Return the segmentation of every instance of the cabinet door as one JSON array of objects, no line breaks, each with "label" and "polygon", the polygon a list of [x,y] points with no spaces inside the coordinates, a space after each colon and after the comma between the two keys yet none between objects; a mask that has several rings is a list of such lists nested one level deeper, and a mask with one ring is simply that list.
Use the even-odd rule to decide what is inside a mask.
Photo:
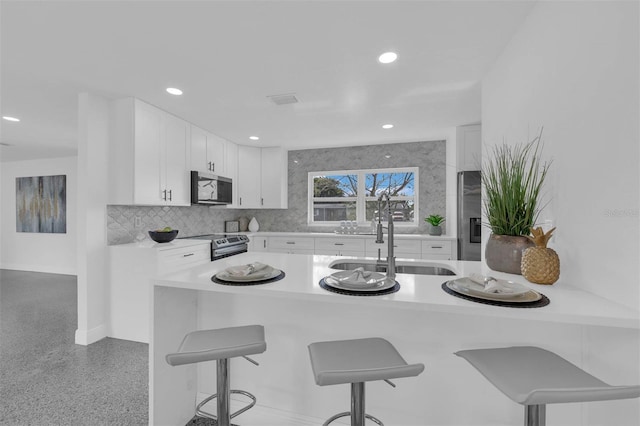
[{"label": "cabinet door", "polygon": [[281,148],[262,148],[261,157],[261,196],[260,205],[264,208],[287,208],[288,172],[287,155],[287,151]]},{"label": "cabinet door", "polygon": [[456,133],[457,167],[457,171],[466,171],[481,170],[481,125],[457,126]]},{"label": "cabinet door", "polygon": [[225,172],[224,176],[232,179],[232,203],[227,207],[232,208],[238,208],[238,146],[231,142],[227,141],[225,149]]},{"label": "cabinet door", "polygon": [[191,170],[209,172],[207,156],[207,132],[197,126],[191,125],[190,144],[190,166]]},{"label": "cabinet door", "polygon": [[165,114],[165,150],[166,160],[164,163],[164,186],[163,191],[167,190],[165,204],[190,206],[190,175],[187,166],[187,155],[190,126],[187,122],[179,118],[169,114]]},{"label": "cabinet door", "polygon": [[248,246],[248,251],[253,252],[259,252],[268,251],[268,245],[267,241],[268,241],[267,237],[263,237],[249,236],[250,240]]},{"label": "cabinet door", "polygon": [[208,170],[212,173],[225,176],[224,158],[225,152],[225,140],[211,133],[207,132],[207,164]]},{"label": "cabinet door", "polygon": [[238,207],[243,208],[260,208],[261,204],[260,200],[261,196],[261,157],[260,148],[250,147],[240,145],[238,149]]},{"label": "cabinet door", "polygon": [[136,100],[134,108],[134,139],[135,143],[134,154],[134,183],[133,203],[138,204],[149,204],[156,205],[164,203],[161,176],[161,163],[165,158],[163,132],[163,112],[152,106]]}]

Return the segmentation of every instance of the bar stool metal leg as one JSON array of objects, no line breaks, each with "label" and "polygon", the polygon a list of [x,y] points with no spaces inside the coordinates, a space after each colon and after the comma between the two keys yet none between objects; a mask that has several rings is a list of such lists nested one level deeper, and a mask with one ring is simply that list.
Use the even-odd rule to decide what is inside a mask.
[{"label": "bar stool metal leg", "polygon": [[327,426],[335,420],[339,418],[349,416],[351,420],[351,426],[365,426],[365,419],[368,419],[380,426],[384,426],[384,424],[378,419],[370,415],[365,413],[365,382],[357,382],[355,383],[351,383],[351,411],[339,413],[332,416],[323,423],[323,426]]},{"label": "bar stool metal leg", "polygon": [[538,405],[525,405],[525,426],[545,426],[546,422],[546,405],[542,404]]}]

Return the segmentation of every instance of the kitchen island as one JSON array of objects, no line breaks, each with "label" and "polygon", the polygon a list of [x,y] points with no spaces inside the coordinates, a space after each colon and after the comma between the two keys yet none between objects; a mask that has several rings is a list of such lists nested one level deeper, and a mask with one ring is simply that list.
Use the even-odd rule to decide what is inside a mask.
[{"label": "kitchen island", "polygon": [[[262,323],[266,328],[267,351],[255,359],[262,364],[257,368],[241,360],[233,360],[232,388],[246,389],[256,395],[260,406],[317,421],[348,408],[348,387],[319,387],[313,382],[306,345],[315,341],[377,336],[390,340],[409,362],[424,362],[426,372],[416,378],[399,380],[396,390],[377,382],[368,385],[367,410],[390,425],[496,425],[521,423],[522,409],[499,393],[453,352],[462,349],[516,345],[537,345],[556,352],[607,382],[622,384],[638,382],[640,320],[637,311],[588,293],[561,281],[552,286],[529,284],[521,277],[489,271],[481,262],[437,261],[429,263],[453,270],[457,276],[396,275],[401,288],[397,293],[381,296],[347,296],[326,291],[319,286],[319,280],[334,272],[329,266],[337,257],[270,253],[246,253],[162,277],[155,282],[152,312],[152,337],[150,347],[150,424],[183,424],[191,418],[196,401],[215,392],[215,364],[171,368],[164,360],[165,353],[175,351],[185,333],[193,330]],[[523,283],[549,297],[552,303],[542,308],[518,309],[480,304],[451,296],[440,289],[443,282],[474,273],[482,273]],[[586,404],[564,404],[548,408],[549,424],[578,425],[614,424],[633,425],[640,423],[637,400]],[[231,286],[212,283],[211,276],[229,266],[261,261],[283,271],[287,274],[283,280],[263,285]],[[237,417],[239,424],[249,412]]]}]

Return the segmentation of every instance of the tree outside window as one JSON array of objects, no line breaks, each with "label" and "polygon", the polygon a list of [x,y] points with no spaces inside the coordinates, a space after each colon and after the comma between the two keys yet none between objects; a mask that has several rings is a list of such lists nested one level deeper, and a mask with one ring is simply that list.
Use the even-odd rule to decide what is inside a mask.
[{"label": "tree outside window", "polygon": [[[390,196],[391,213],[395,222],[409,224],[417,224],[414,212],[417,204],[417,183],[418,169],[414,168],[398,169],[316,172],[309,173],[310,195],[309,205],[310,209],[309,222],[315,224],[336,224],[343,220],[356,221],[360,224],[365,224],[378,217],[378,197],[382,194],[387,192]],[[382,203],[382,217],[386,222],[388,209],[386,201]]]}]

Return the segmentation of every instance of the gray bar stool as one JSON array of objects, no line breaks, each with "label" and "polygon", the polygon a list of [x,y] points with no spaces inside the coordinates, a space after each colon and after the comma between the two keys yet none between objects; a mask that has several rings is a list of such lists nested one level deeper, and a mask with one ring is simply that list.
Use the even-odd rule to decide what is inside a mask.
[{"label": "gray bar stool", "polygon": [[488,380],[509,398],[516,402],[525,406],[525,426],[544,426],[546,421],[546,404],[597,401],[635,398],[640,396],[640,386],[612,386],[605,383],[552,352],[536,347],[517,347],[496,348],[458,351],[455,354],[465,359],[473,366]]},{"label": "gray bar stool", "polygon": [[308,347],[316,383],[320,386],[351,383],[351,411],[337,414],[328,419],[323,426],[327,425],[340,417],[351,416],[351,426],[365,426],[365,417],[380,425],[384,425],[381,421],[365,413],[365,389],[364,382],[382,380],[394,387],[396,386],[388,379],[418,376],[424,369],[424,364],[407,364],[391,343],[381,338],[367,338],[361,339],[311,343]]},{"label": "gray bar stool", "polygon": [[[166,355],[166,360],[171,366],[175,366],[217,360],[217,393],[207,398],[197,405],[195,414],[216,420],[218,426],[230,426],[231,419],[253,407],[256,402],[255,396],[246,391],[238,390],[230,390],[230,366],[229,359],[241,356],[257,366],[257,362],[247,357],[249,355],[263,353],[266,349],[266,344],[264,336],[264,327],[260,325],[243,326],[209,330],[201,330],[188,333],[184,338],[177,352]],[[251,399],[251,403],[234,413],[230,413],[230,393],[245,395]],[[206,412],[201,409],[205,404],[217,397],[217,415]]]}]

